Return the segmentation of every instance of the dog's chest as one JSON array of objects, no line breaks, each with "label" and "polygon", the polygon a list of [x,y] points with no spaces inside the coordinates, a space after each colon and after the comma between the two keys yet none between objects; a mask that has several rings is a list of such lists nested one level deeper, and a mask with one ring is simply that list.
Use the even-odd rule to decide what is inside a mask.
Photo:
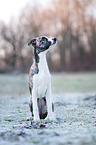
[{"label": "dog's chest", "polygon": [[42,97],[46,96],[46,94],[48,90],[49,86],[51,83],[51,77],[48,67],[46,59],[46,56],[45,55],[41,53],[39,56],[40,58],[40,60],[38,64],[38,69],[39,71],[37,75],[36,73],[33,77],[33,88],[34,88],[36,93],[38,97],[38,98],[42,98]]},{"label": "dog's chest", "polygon": [[51,75],[47,72],[39,72],[38,74],[34,75],[33,79],[33,83],[36,93],[39,99],[40,98],[41,98],[45,96],[47,91],[48,91],[48,88],[51,82]]}]

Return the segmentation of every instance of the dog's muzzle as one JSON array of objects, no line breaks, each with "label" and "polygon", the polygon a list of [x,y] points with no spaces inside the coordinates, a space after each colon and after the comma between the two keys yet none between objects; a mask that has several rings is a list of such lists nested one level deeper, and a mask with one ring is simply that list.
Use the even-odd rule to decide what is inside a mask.
[{"label": "dog's muzzle", "polygon": [[48,40],[51,42],[51,46],[52,45],[56,44],[57,40],[56,38],[52,38]]}]

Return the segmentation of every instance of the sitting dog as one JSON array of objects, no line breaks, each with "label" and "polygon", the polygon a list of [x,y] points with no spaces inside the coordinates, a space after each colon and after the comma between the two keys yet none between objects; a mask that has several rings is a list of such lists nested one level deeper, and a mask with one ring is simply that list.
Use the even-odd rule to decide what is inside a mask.
[{"label": "sitting dog", "polygon": [[57,41],[56,38],[48,38],[44,36],[42,36],[31,40],[28,44],[33,46],[33,54],[34,58],[33,60],[33,64],[30,69],[29,74],[29,88],[32,98],[31,96],[31,100],[29,104],[30,106],[30,111],[32,112],[32,116],[34,116],[34,121],[40,121],[38,120],[43,119],[47,118],[51,120],[55,119],[54,118],[53,114],[54,108],[54,106],[51,100],[52,99],[51,92],[51,75],[49,71],[46,59],[46,53],[49,49],[51,45],[52,46],[55,45]]}]

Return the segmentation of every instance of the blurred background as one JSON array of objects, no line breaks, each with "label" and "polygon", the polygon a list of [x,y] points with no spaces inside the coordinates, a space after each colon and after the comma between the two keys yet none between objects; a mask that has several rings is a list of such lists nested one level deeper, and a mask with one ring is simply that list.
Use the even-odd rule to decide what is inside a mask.
[{"label": "blurred background", "polygon": [[[0,0],[0,145],[17,145],[15,144],[22,145],[30,144],[47,145],[96,145],[96,0]],[[29,40],[35,37],[42,36],[40,35],[45,35],[49,37],[57,37],[57,45],[51,48],[47,55],[48,64],[52,75],[52,100],[54,104],[55,110],[56,122],[50,122],[44,125],[46,129],[39,129],[43,126],[37,123],[33,123],[29,120],[25,118],[31,118],[31,114],[29,110],[29,101],[31,97],[29,93],[28,85],[29,79],[29,69],[32,63],[33,52],[32,47],[29,47],[28,44]]]},{"label": "blurred background", "polygon": [[5,73],[14,71],[23,72],[28,72],[29,68],[32,63],[32,47],[27,46],[29,40],[33,38],[41,35],[45,35],[49,37],[56,37],[58,41],[55,48],[51,49],[47,56],[48,63],[49,65],[50,71],[55,72],[61,72],[65,71],[69,72],[76,71],[96,71],[96,0],[34,0],[26,0],[12,1],[13,0],[4,1],[6,0],[0,1],[0,73]]}]

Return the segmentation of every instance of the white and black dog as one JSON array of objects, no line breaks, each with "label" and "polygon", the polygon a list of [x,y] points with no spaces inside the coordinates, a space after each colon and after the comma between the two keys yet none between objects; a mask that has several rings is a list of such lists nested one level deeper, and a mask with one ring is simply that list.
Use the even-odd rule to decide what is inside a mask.
[{"label": "white and black dog", "polygon": [[55,45],[57,41],[56,38],[48,38],[44,36],[42,36],[31,40],[28,44],[33,46],[33,57],[34,55],[33,63],[30,69],[29,74],[29,87],[31,95],[31,100],[29,104],[30,106],[30,111],[32,112],[32,116],[34,116],[34,121],[40,121],[38,120],[43,119],[47,118],[51,120],[55,119],[54,118],[53,112],[54,108],[54,106],[52,102],[51,89],[51,75],[49,71],[46,59],[46,53],[49,49],[51,45],[52,46]]}]

